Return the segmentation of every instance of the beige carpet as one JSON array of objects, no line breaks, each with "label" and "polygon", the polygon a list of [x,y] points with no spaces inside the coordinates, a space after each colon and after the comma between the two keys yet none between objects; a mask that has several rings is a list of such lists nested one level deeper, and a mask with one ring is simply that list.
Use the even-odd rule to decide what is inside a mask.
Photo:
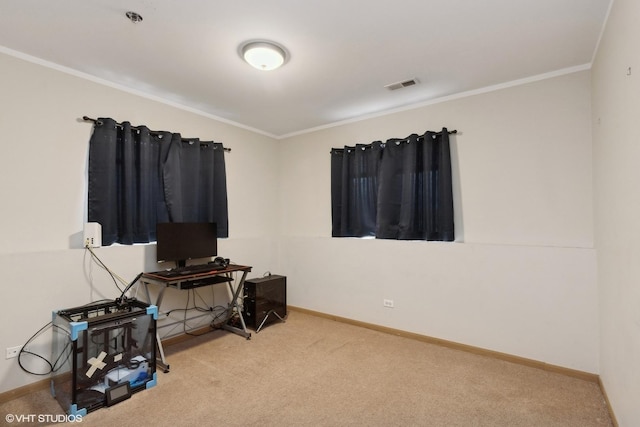
[{"label": "beige carpet", "polygon": [[[366,329],[292,311],[286,322],[268,326],[248,340],[228,332],[216,331],[167,348],[167,357],[171,367],[171,373],[158,372],[158,385],[110,408],[102,408],[87,415],[80,424],[86,426],[169,426],[192,425],[245,426],[503,426],[567,427],[612,426],[602,394],[595,383]],[[46,390],[0,405],[0,414],[63,414],[62,409]],[[13,425],[40,425],[44,424],[21,422]]]}]

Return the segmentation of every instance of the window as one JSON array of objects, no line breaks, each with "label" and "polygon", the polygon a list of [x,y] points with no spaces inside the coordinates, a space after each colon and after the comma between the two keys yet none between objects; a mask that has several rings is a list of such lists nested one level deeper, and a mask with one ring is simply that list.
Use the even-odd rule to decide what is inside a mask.
[{"label": "window", "polygon": [[454,234],[449,133],[446,128],[439,132],[426,132],[422,137],[415,134],[403,139],[390,139],[384,143],[376,142],[370,144],[331,150],[332,220],[332,237],[364,237],[371,236],[385,239],[454,241]]},{"label": "window", "polygon": [[115,242],[125,244],[154,242],[157,222],[217,222],[218,237],[228,237],[227,193],[224,149],[221,143],[202,142],[197,139],[184,139],[178,133],[154,132],[143,126],[133,127],[129,122],[117,123],[111,118],[96,119],[89,149],[88,182],[88,221],[102,224],[102,245],[109,245]]}]

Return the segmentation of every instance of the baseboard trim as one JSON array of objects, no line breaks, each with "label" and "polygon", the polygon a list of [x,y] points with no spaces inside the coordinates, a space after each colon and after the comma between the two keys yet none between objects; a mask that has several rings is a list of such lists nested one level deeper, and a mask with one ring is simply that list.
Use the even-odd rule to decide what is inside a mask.
[{"label": "baseboard trim", "polygon": [[168,338],[161,340],[163,347],[168,347],[182,342],[187,341],[200,335],[215,331],[209,326],[203,326],[203,327],[189,331],[189,333],[184,333],[172,336]]},{"label": "baseboard trim", "polygon": [[0,404],[3,404],[15,399],[25,396],[32,393],[40,391],[45,389],[50,388],[51,380],[48,376],[46,379],[41,380],[1,393],[0,394]]},{"label": "baseboard trim", "polygon": [[601,379],[602,378],[598,378],[598,382],[600,389],[603,394],[605,402],[606,405],[611,419],[614,427],[619,427],[617,420],[609,399],[604,385]]},{"label": "baseboard trim", "polygon": [[414,333],[355,320],[347,318],[289,305],[288,309],[344,323],[398,336],[412,339],[423,342],[472,353],[478,355],[490,357],[514,363],[547,371],[561,374],[598,384],[601,384],[599,375],[578,370],[572,369],[522,357],[455,342]]}]

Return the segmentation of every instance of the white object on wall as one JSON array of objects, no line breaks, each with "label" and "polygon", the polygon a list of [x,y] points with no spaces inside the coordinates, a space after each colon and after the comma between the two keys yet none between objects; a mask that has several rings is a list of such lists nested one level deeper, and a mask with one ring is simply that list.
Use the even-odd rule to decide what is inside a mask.
[{"label": "white object on wall", "polygon": [[102,236],[101,224],[96,222],[89,222],[84,224],[83,235],[83,247],[90,247],[94,248],[101,247],[102,243],[101,235]]}]

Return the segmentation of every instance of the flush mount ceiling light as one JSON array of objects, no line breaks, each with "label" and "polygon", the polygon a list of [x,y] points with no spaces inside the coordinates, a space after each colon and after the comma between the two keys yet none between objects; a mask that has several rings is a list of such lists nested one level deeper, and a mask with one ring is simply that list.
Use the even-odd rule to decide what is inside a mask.
[{"label": "flush mount ceiling light", "polygon": [[267,71],[276,69],[283,65],[287,58],[287,55],[285,49],[279,45],[273,42],[260,40],[262,41],[253,41],[245,43],[240,47],[240,54],[243,59],[252,66],[260,70]]}]

